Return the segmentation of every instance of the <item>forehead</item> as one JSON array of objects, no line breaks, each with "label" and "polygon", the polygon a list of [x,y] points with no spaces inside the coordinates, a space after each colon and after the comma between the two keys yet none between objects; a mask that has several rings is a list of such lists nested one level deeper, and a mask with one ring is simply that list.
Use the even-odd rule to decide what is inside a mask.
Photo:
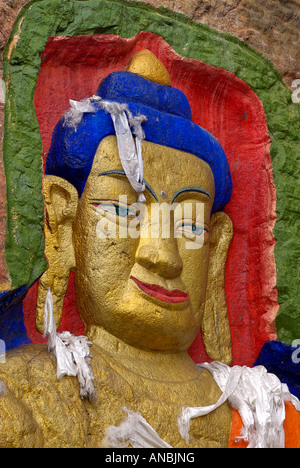
[{"label": "forehead", "polygon": [[[186,187],[199,187],[208,192],[213,200],[215,192],[214,180],[212,172],[208,164],[194,155],[150,142],[144,140],[142,147],[144,171],[144,178],[155,192],[159,193],[163,190],[168,193],[168,198],[172,196],[179,190]],[[123,169],[119,158],[116,136],[110,136],[103,139],[97,150],[89,179],[96,178],[103,179],[98,176],[105,172]],[[127,184],[121,183],[125,188]]]}]

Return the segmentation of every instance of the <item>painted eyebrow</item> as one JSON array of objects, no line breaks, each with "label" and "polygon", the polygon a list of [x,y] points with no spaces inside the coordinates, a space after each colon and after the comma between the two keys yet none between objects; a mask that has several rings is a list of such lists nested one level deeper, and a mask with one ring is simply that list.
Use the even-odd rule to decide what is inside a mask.
[{"label": "painted eyebrow", "polygon": [[[100,176],[117,174],[126,176],[125,172],[122,170],[109,170],[111,171],[106,171],[98,175],[100,178]],[[148,183],[143,178],[143,182],[148,190],[150,192],[157,202],[159,201],[157,196],[156,195],[154,191]]]},{"label": "painted eyebrow", "polygon": [[172,204],[177,197],[181,194],[185,192],[195,192],[203,194],[207,196],[211,199],[212,199],[212,197],[209,192],[199,187],[186,187],[177,191],[173,197],[171,203]]}]

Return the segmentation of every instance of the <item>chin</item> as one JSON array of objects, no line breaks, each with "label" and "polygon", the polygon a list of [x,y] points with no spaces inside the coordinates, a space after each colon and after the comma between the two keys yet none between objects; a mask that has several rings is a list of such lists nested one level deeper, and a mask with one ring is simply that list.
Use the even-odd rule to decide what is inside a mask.
[{"label": "chin", "polygon": [[184,309],[182,306],[173,308],[165,307],[164,304],[160,305],[155,304],[151,301],[142,301],[138,303],[134,301],[133,303],[123,303],[119,313],[115,313],[110,322],[105,328],[112,334],[128,344],[139,348],[159,351],[176,352],[186,351],[194,341],[198,333],[199,328],[189,303]]}]

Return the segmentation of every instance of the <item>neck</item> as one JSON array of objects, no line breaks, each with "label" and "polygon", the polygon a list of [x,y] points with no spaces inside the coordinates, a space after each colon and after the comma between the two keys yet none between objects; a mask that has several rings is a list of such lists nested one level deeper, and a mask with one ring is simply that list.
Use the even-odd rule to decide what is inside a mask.
[{"label": "neck", "polygon": [[179,382],[197,378],[202,371],[194,364],[187,351],[175,353],[140,349],[132,346],[112,335],[102,328],[93,325],[87,332],[87,337],[107,355],[112,358],[113,362],[117,365],[137,374],[142,377],[154,380],[162,380],[172,382]]}]

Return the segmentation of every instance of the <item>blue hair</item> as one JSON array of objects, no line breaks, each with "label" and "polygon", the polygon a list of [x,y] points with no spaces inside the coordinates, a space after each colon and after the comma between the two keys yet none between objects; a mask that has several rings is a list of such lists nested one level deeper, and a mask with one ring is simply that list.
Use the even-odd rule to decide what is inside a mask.
[{"label": "blue hair", "polygon": [[[232,190],[232,181],[227,158],[220,144],[214,136],[204,129],[192,122],[191,109],[186,96],[178,89],[157,84],[130,72],[114,72],[104,79],[97,90],[97,95],[106,100],[122,104],[126,104],[134,116],[141,114],[147,116],[147,121],[142,124],[145,135],[145,140],[192,154],[206,162],[210,167],[214,177],[216,191],[212,212],[222,209],[230,199]],[[53,134],[51,147],[46,162],[46,174],[59,176],[67,180],[75,186],[80,197],[84,190],[93,162],[95,154],[100,143],[105,137],[115,134],[112,118],[102,109],[95,112],[84,114],[81,122],[76,129],[66,126],[63,118],[58,122]]]}]

